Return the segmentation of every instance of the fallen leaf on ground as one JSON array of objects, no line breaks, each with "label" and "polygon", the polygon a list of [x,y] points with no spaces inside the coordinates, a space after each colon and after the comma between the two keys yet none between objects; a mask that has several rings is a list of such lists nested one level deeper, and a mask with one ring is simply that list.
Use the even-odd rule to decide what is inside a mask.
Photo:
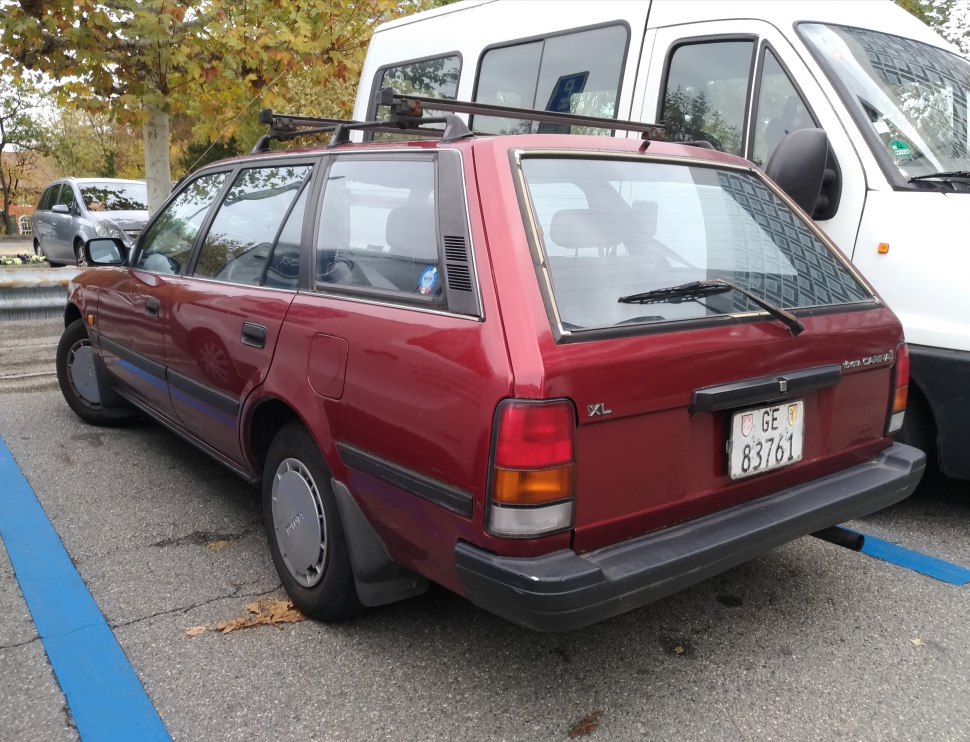
[{"label": "fallen leaf on ground", "polygon": [[270,625],[277,626],[283,623],[293,623],[302,621],[307,618],[294,607],[290,601],[275,600],[256,601],[246,606],[249,616],[244,616],[219,624],[214,628],[224,634],[240,629],[264,625]]},{"label": "fallen leaf on ground", "polygon": [[282,628],[279,624],[300,622],[306,620],[306,616],[292,606],[291,601],[279,600],[257,600],[247,605],[246,609],[248,614],[225,622],[220,623],[213,627],[202,625],[186,629],[185,634],[191,638],[198,636],[211,629],[218,631],[224,634],[240,629],[266,625],[270,625]]},{"label": "fallen leaf on ground", "polygon": [[225,540],[218,540],[206,544],[208,549],[214,551],[220,551],[226,548],[229,544],[229,542]]},{"label": "fallen leaf on ground", "polygon": [[598,727],[598,721],[602,715],[602,711],[596,708],[584,717],[569,730],[568,735],[571,738],[586,736],[593,733]]},{"label": "fallen leaf on ground", "polygon": [[911,644],[916,647],[924,647],[925,643],[923,639],[919,638],[915,638],[910,640]]}]

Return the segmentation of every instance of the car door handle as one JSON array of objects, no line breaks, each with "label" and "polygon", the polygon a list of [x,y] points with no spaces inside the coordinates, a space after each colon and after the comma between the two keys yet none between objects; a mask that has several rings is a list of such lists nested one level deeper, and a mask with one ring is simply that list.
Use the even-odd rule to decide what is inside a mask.
[{"label": "car door handle", "polygon": [[245,322],[242,327],[241,343],[257,348],[262,348],[265,346],[267,331],[265,327],[256,323]]},{"label": "car door handle", "polygon": [[145,313],[148,317],[157,318],[160,312],[160,301],[156,298],[150,297],[145,300]]}]

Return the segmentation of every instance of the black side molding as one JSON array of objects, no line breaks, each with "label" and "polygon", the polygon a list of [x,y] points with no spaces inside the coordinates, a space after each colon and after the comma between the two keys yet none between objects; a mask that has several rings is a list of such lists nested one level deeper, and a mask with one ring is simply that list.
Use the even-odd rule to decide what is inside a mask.
[{"label": "black side molding", "polygon": [[729,384],[707,387],[695,390],[692,396],[690,412],[713,412],[753,405],[781,401],[802,396],[808,392],[837,385],[841,380],[841,366],[833,364],[809,369],[740,381]]}]

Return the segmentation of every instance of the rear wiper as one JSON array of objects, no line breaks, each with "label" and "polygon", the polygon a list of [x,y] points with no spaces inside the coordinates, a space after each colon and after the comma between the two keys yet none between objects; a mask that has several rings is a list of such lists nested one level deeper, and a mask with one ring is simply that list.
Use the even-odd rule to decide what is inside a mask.
[{"label": "rear wiper", "polygon": [[714,278],[701,281],[694,281],[675,286],[619,297],[618,302],[628,304],[678,303],[685,301],[696,301],[711,295],[723,293],[733,290],[743,294],[755,304],[785,324],[795,337],[805,330],[805,326],[791,313],[770,303],[748,290],[721,278]]},{"label": "rear wiper", "polygon": [[940,172],[916,176],[911,177],[909,180],[910,182],[914,181],[937,178],[944,179],[949,179],[953,178],[962,179],[970,179],[970,171],[947,171],[943,172]]}]

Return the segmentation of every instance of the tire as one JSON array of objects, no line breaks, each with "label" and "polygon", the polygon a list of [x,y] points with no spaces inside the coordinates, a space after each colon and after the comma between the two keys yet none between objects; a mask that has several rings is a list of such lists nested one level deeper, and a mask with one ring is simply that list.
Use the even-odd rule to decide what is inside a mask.
[{"label": "tire", "polygon": [[935,423],[928,404],[922,394],[915,391],[914,387],[910,386],[909,398],[902,428],[896,436],[896,440],[924,451],[926,455],[926,469],[923,480],[929,480],[938,476],[940,472]]},{"label": "tire", "polygon": [[74,243],[74,247],[75,265],[78,267],[87,267],[87,262],[84,255],[84,244],[80,239],[76,239]]},{"label": "tire", "polygon": [[357,594],[349,555],[336,501],[331,489],[329,471],[314,441],[302,425],[292,422],[280,430],[269,447],[263,474],[262,492],[264,524],[273,561],[285,589],[295,607],[308,616],[323,621],[337,621],[349,618],[362,610]]},{"label": "tire", "polygon": [[88,423],[101,426],[117,424],[125,418],[106,414],[101,403],[101,397],[96,375],[95,362],[95,351],[89,339],[82,319],[77,319],[65,328],[58,344],[56,359],[56,368],[59,385],[63,395],[68,404],[75,413]]}]

